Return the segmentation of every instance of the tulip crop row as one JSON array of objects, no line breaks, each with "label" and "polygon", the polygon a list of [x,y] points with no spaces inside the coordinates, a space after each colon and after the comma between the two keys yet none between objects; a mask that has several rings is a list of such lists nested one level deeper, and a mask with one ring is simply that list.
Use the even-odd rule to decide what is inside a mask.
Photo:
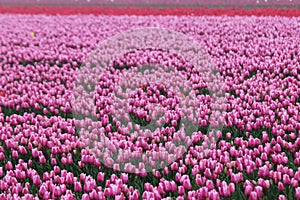
[{"label": "tulip crop row", "polygon": [[15,0],[11,1],[7,0],[2,0],[2,5],[42,5],[47,6],[52,5],[64,6],[68,5],[77,6],[122,6],[126,5],[129,6],[156,6],[160,7],[173,6],[179,6],[184,7],[188,6],[192,7],[195,6],[200,7],[212,6],[223,7],[221,6],[229,7],[227,6],[235,7],[258,6],[273,6],[271,7],[278,6],[299,6],[298,0],[283,0],[279,1],[275,0],[263,0],[265,1],[253,0],[242,1],[236,0],[217,0],[210,2],[203,0],[190,0],[182,1],[184,0],[172,1],[163,0],[141,1],[137,2],[133,0],[118,0],[110,1],[100,0],[96,1],[88,0],[67,0],[63,1],[55,0],[46,0],[42,2],[38,0],[25,0],[27,1]]},{"label": "tulip crop row", "polygon": [[115,16],[124,15],[145,16],[150,15],[161,16],[159,15],[166,16],[172,15],[179,16],[189,16],[187,15],[196,16],[273,16],[292,17],[296,17],[300,16],[300,11],[296,8],[286,8],[278,7],[266,8],[254,7],[251,9],[235,7],[233,8],[213,8],[215,7],[207,8],[201,7],[197,8],[175,7],[162,8],[148,7],[109,7],[75,6],[71,6],[68,5],[64,6],[0,6],[0,13],[5,14],[35,14],[58,15],[77,15],[75,14],[88,15],[90,14],[95,15],[113,15]]},{"label": "tulip crop row", "polygon": [[[300,72],[300,54],[299,50],[300,18],[268,17],[211,17],[141,16],[137,17],[121,16],[78,16],[16,15],[0,15],[0,145],[0,199],[102,199],[250,199],[300,199],[300,136]],[[79,72],[84,69],[87,59],[100,42],[126,30],[145,27],[153,27],[177,31],[196,40],[199,46],[210,56],[210,60],[216,68],[212,71],[224,85],[224,125],[213,133],[209,130],[212,125],[214,94],[210,90],[206,75],[181,55],[150,48],[158,41],[152,41],[149,49],[139,49],[123,54],[108,67],[108,71],[86,77],[91,79],[99,75],[96,85],[83,84],[80,91],[90,92],[94,91],[96,111],[91,115],[87,97],[75,108],[73,98]],[[181,126],[184,117],[178,105],[190,96],[169,89],[173,83],[182,83],[182,88],[190,87],[194,92],[195,101],[189,104],[197,108],[195,114],[187,118],[191,121],[196,120],[196,130],[189,134],[182,131]],[[155,72],[144,85],[137,77],[135,69],[146,64],[169,66],[175,73],[165,77]],[[109,140],[108,151],[100,152],[90,146],[100,135]],[[154,121],[160,129],[144,131],[148,139],[136,137],[134,133]],[[112,103],[118,96],[128,99],[128,104],[124,105]],[[136,87],[129,96],[120,86],[131,88]],[[77,111],[84,116],[94,116],[87,120],[79,119]],[[165,121],[156,120],[160,112],[166,115]],[[174,144],[181,142],[187,145],[183,151]],[[112,53],[120,51],[120,46],[111,46]],[[121,80],[125,77],[132,80],[131,84]],[[120,123],[122,116],[127,123],[125,127]],[[78,123],[87,128],[78,129]],[[191,115],[187,108],[183,113]],[[152,103],[161,107],[151,107]],[[177,44],[175,39],[170,45]],[[129,115],[124,114],[125,107]],[[118,151],[118,155],[109,154]],[[101,64],[94,63],[95,67]]]}]

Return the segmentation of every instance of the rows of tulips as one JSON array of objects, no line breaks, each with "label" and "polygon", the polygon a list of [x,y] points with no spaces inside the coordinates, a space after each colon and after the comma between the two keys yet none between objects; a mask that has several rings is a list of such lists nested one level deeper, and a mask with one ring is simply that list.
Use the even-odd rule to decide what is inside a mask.
[{"label": "rows of tulips", "polygon": [[[200,17],[150,16],[144,17],[78,16],[12,15],[0,15],[1,32],[0,39],[0,144],[0,199],[18,199],[22,197],[30,199],[185,199],[300,199],[300,150],[300,117],[299,112],[300,84],[299,18],[265,17]],[[101,41],[129,29],[143,27],[165,28],[181,32],[198,41],[199,45],[209,54],[220,77],[221,82],[225,83],[226,110],[223,128],[215,132],[215,143],[210,143],[209,119],[212,113],[211,107],[212,95],[204,89],[207,85],[200,80],[205,80],[198,71],[189,70],[190,65],[186,59],[156,50],[138,50],[129,55],[122,55],[111,67],[110,74],[99,78],[99,85],[94,87],[86,86],[85,91],[96,90],[97,119],[83,121],[84,125],[93,133],[90,137],[101,133],[120,149],[139,150],[156,152],[162,145],[185,137],[177,133],[180,114],[171,111],[166,126],[162,126],[161,132],[154,132],[151,140],[147,141],[133,137],[126,129],[122,129],[116,118],[108,116],[110,107],[104,106],[117,78],[135,68],[139,62],[166,63],[176,68],[183,78],[188,78],[188,72],[197,92],[197,100],[199,105],[198,129],[185,140],[189,147],[175,158],[166,156],[163,151],[160,156],[152,152],[153,160],[165,159],[167,163],[160,168],[139,166],[138,171],[126,163],[127,155],[120,156],[119,163],[111,157],[100,156],[91,148],[84,131],[77,128],[78,116],[74,113],[72,98],[76,81],[76,75],[84,65],[86,59]],[[175,108],[178,101],[173,92],[154,84],[141,86],[129,100],[128,110],[133,114],[127,118],[129,126],[137,129],[155,118],[148,115],[147,104],[153,101],[169,108]],[[118,51],[118,47],[114,46],[112,50]],[[143,108],[136,113],[137,107]],[[160,60],[163,54],[165,58]]]},{"label": "rows of tulips", "polygon": [[299,6],[299,2],[296,0],[283,0],[279,1],[277,0],[266,0],[262,1],[256,0],[248,0],[244,1],[234,0],[217,0],[213,1],[199,0],[184,0],[186,1],[180,0],[176,1],[160,0],[153,0],[149,1],[143,0],[139,1],[131,0],[115,0],[111,1],[99,0],[95,1],[89,0],[66,0],[62,1],[56,0],[47,0],[43,1],[35,0],[2,0],[1,4],[6,5],[47,5],[45,6],[52,5],[64,5],[80,6],[84,5],[93,6],[122,6],[126,5],[133,6],[220,6],[235,6],[233,7],[241,6],[245,6],[243,7],[250,6]]},{"label": "rows of tulips", "polygon": [[72,15],[81,14],[86,15],[90,14],[95,15],[112,15],[116,16],[123,15],[130,15],[143,16],[147,15],[164,16],[172,15],[179,16],[186,16],[190,15],[195,16],[257,16],[273,16],[292,17],[296,17],[300,16],[300,11],[296,8],[284,8],[280,7],[274,8],[272,5],[272,8],[268,8],[253,7],[252,9],[233,7],[235,8],[213,8],[215,7],[208,8],[204,8],[200,7],[196,8],[181,7],[177,8],[173,7],[163,7],[159,8],[151,7],[113,7],[71,6],[29,6],[0,6],[0,13],[5,14],[36,14],[59,15]]}]

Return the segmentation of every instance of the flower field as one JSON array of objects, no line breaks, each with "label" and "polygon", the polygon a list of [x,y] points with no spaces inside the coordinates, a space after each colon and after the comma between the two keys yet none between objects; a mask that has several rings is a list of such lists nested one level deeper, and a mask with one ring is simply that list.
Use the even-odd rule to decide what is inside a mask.
[{"label": "flower field", "polygon": [[271,16],[294,17],[300,17],[300,10],[296,8],[271,8],[265,7],[259,8],[253,7],[252,9],[238,8],[240,7],[232,8],[210,8],[200,7],[196,8],[190,7],[185,8],[179,7],[166,7],[159,8],[151,7],[116,7],[110,6],[106,7],[72,6],[60,6],[56,5],[52,6],[34,6],[30,7],[26,6],[0,6],[0,13],[9,14],[36,14],[59,15],[69,15],[82,14],[86,15],[90,14],[97,15],[134,15],[139,16],[156,15],[154,16],[160,15],[164,16],[168,15],[185,16],[189,15],[198,16],[224,16],[222,15],[231,16]]},{"label": "flower field", "polygon": [[[299,10],[295,9],[278,16],[228,16],[217,14],[188,16],[183,12],[182,16],[168,15],[127,16],[91,15],[77,15],[72,11],[63,15],[38,15],[34,9],[31,14],[6,13],[4,7],[0,16],[0,189],[0,199],[194,199],[233,199],[237,200],[300,199],[300,50],[300,25]],[[187,48],[189,39],[158,40],[153,32],[149,31],[150,42],[145,42],[149,47],[126,52],[120,50],[124,45],[118,35],[133,29],[141,29],[153,26],[157,30],[172,30],[196,41],[195,49]],[[117,39],[109,47],[105,46],[97,56],[107,59],[110,55],[118,53],[119,57],[102,69],[99,62],[91,62],[90,56],[104,43],[113,37]],[[166,51],[167,47],[178,48],[193,52],[198,48],[207,54],[195,57],[201,61],[199,65],[195,64],[191,53],[182,54]],[[154,74],[145,79],[139,79],[139,66],[153,64]],[[192,131],[184,131],[184,116],[194,125]],[[188,94],[171,88],[175,84],[180,85]],[[167,73],[158,66],[165,66],[173,72]],[[146,130],[151,121],[156,125]],[[166,116],[159,120],[155,117],[161,114]],[[121,122],[122,115],[126,122],[126,127]],[[108,142],[104,149],[102,140]],[[87,81],[82,85],[80,77]],[[115,101],[119,96],[126,99]],[[140,15],[142,9],[133,14]],[[129,37],[139,38],[140,34]]]}]

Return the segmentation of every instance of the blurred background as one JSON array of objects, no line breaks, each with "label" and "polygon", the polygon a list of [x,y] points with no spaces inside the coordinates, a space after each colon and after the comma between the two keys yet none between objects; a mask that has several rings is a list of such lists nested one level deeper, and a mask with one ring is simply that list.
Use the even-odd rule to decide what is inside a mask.
[{"label": "blurred background", "polygon": [[121,6],[130,6],[143,7],[147,6],[154,7],[250,7],[279,7],[299,7],[300,3],[300,0],[0,0],[0,5],[37,5],[60,6]]}]

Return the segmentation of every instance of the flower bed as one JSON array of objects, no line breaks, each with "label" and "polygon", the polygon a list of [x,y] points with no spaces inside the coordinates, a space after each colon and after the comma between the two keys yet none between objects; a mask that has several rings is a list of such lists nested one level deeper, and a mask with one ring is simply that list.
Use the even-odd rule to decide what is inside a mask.
[{"label": "flower bed", "polygon": [[94,1],[90,0],[66,0],[62,1],[58,0],[46,0],[42,1],[38,0],[2,0],[1,3],[3,5],[42,5],[51,6],[55,5],[62,6],[70,5],[75,6],[122,6],[126,5],[131,6],[173,6],[177,6],[181,7],[186,6],[231,6],[235,7],[240,6],[240,7],[253,6],[299,6],[299,2],[296,0],[280,0],[282,1],[274,0],[267,0],[263,1],[255,0],[247,0],[243,1],[235,0],[216,0],[212,1],[200,0],[179,0],[175,1],[161,0],[153,0],[149,1],[143,0],[139,1],[131,0],[115,0],[111,1],[101,0]]},{"label": "flower bed", "polygon": [[170,8],[157,8],[149,7],[151,8],[137,7],[94,7],[78,6],[80,7],[72,6],[0,6],[0,13],[10,14],[33,14],[62,15],[90,14],[95,15],[134,15],[138,16],[153,15],[158,16],[160,15],[165,16],[169,15],[184,16],[190,15],[195,16],[221,16],[225,15],[230,16],[275,16],[292,17],[296,17],[300,16],[300,10],[296,8],[280,8],[282,7],[274,8],[262,8],[252,7],[251,9],[243,8],[183,8],[185,7],[177,8],[172,7]]},{"label": "flower bed", "polygon": [[[22,196],[32,199],[102,199],[106,198],[125,199],[173,199],[220,199],[225,197],[235,199],[300,199],[300,151],[299,85],[300,81],[299,25],[300,18],[264,17],[207,17],[144,16],[138,17],[76,16],[14,15],[0,15],[1,32],[0,63],[0,144],[0,198],[13,199]],[[225,83],[226,111],[224,127],[216,133],[215,144],[209,146],[208,141],[212,98],[199,72],[193,71],[188,61],[169,53],[162,54],[159,49],[153,50],[138,50],[121,56],[111,68],[110,74],[101,77],[98,86],[86,86],[85,90],[90,91],[96,90],[98,95],[95,104],[99,110],[94,121],[100,120],[103,126],[99,127],[91,122],[85,124],[97,137],[97,129],[121,148],[134,150],[141,148],[145,151],[155,149],[177,137],[181,140],[184,136],[176,135],[180,114],[170,112],[169,122],[149,141],[133,140],[113,117],[108,116],[105,109],[109,99],[104,98],[113,89],[114,81],[124,73],[138,66],[138,62],[157,62],[168,63],[184,77],[194,81],[193,89],[197,90],[197,101],[200,110],[198,115],[199,127],[186,141],[189,145],[185,152],[176,159],[153,153],[152,158],[164,158],[172,161],[160,169],[155,167],[151,170],[142,168],[138,171],[125,170],[126,166],[112,167],[114,158],[97,156],[88,146],[87,141],[76,125],[77,116],[72,106],[72,93],[75,86],[77,72],[81,69],[87,57],[100,41],[129,29],[151,26],[179,31],[195,39],[211,57],[221,81]],[[129,119],[132,125],[146,126],[150,118],[146,105],[154,101],[171,110],[181,101],[175,94],[158,85],[141,85],[134,96],[128,97],[129,107],[132,111]],[[81,109],[85,116],[88,108]]]}]

